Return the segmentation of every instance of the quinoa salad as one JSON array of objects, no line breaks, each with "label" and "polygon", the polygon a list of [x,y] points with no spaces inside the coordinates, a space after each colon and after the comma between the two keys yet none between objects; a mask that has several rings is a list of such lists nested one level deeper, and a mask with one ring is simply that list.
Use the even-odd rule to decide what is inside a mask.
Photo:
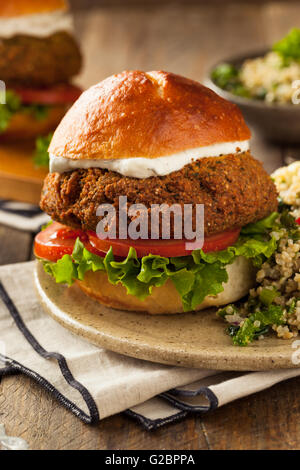
[{"label": "quinoa salad", "polygon": [[255,339],[262,340],[269,334],[276,334],[278,338],[291,339],[298,335],[300,328],[300,182],[300,162],[296,162],[288,166],[280,168],[273,173],[272,177],[279,193],[279,205],[278,212],[274,213],[259,223],[248,225],[247,230],[259,239],[272,239],[275,243],[275,248],[271,256],[260,264],[257,262],[256,287],[250,290],[248,297],[234,304],[227,305],[217,311],[217,315],[225,320],[229,325],[226,331],[232,338],[234,344],[240,346],[246,346]]},{"label": "quinoa salad", "polygon": [[246,60],[238,67],[228,63],[221,64],[214,69],[211,75],[212,80],[221,88],[226,90],[236,95],[251,99],[262,100],[269,103],[284,104],[291,104],[295,89],[292,84],[300,79],[300,29],[293,28],[288,35],[273,45],[272,50],[265,54],[264,56]]}]

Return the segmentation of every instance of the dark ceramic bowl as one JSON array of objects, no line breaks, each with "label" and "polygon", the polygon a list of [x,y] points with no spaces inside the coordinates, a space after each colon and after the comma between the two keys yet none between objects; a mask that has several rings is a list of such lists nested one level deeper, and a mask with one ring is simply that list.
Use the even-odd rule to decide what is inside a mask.
[{"label": "dark ceramic bowl", "polygon": [[212,81],[211,74],[216,67],[222,63],[228,63],[238,67],[247,59],[258,57],[266,54],[267,50],[265,50],[241,56],[237,56],[226,58],[213,66],[209,69],[204,81],[205,85],[212,89],[218,94],[224,98],[237,104],[241,110],[246,120],[250,126],[261,133],[267,139],[272,141],[286,143],[300,143],[300,105],[290,104],[270,104],[260,100],[245,98],[238,96],[221,88]]}]

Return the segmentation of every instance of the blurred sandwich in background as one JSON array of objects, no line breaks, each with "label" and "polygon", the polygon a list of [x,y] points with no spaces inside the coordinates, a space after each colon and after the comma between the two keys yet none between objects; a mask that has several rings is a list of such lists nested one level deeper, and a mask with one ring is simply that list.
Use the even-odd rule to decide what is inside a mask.
[{"label": "blurred sandwich in background", "polygon": [[73,23],[68,4],[65,0],[12,0],[0,3],[0,79],[5,83],[6,91],[6,103],[0,105],[0,141],[13,141],[27,139],[34,139],[39,136],[44,135],[55,129],[68,108],[81,95],[81,89],[71,83],[72,79],[81,69],[82,59],[79,47],[74,37],[73,30]]}]

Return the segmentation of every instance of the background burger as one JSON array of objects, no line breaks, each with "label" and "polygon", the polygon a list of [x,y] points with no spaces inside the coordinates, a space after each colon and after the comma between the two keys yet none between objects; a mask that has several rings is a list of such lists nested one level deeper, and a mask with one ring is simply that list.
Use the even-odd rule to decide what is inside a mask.
[{"label": "background burger", "polygon": [[68,6],[65,0],[12,0],[0,2],[0,79],[6,83],[6,104],[0,105],[0,141],[8,140],[33,138],[46,134],[55,128],[71,104],[79,97],[81,90],[70,83],[71,78],[79,72],[81,65],[81,55],[77,44],[73,36],[72,19],[68,11]]},{"label": "background burger", "polygon": [[[64,117],[54,134],[50,147],[50,172],[45,180],[40,207],[49,214],[55,222],[36,236],[34,252],[44,265],[45,270],[58,282],[72,284],[75,280],[84,292],[106,305],[116,308],[159,314],[198,310],[208,306],[220,305],[235,301],[245,295],[254,282],[256,268],[275,252],[276,242],[269,229],[276,220],[277,196],[274,184],[259,162],[252,157],[249,151],[250,133],[238,108],[201,84],[167,72],[152,72],[130,71],[113,76],[85,91]],[[149,240],[99,239],[95,232],[99,218],[95,213],[100,204],[112,203],[117,209],[119,196],[127,196],[128,204],[143,203],[148,209],[153,204],[205,204],[204,230],[205,238],[202,250],[187,251],[185,240],[165,239]],[[128,225],[132,218],[128,216]]]}]

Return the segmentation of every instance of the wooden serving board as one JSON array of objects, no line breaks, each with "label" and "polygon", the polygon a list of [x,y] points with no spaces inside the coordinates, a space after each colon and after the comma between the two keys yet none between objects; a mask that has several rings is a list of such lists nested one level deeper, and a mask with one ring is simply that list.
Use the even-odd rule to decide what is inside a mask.
[{"label": "wooden serving board", "polygon": [[0,144],[0,198],[9,199],[37,204],[39,203],[41,190],[44,179],[47,173],[47,169],[35,167],[33,160],[34,146],[33,142],[26,142],[15,144]]}]

